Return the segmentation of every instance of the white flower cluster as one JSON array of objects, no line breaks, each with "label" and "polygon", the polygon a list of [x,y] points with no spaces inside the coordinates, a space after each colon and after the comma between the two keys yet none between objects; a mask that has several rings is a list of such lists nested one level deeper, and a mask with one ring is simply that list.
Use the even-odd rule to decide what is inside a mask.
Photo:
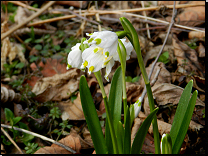
[{"label": "white flower cluster", "polygon": [[[86,49],[82,52],[80,48],[81,43],[77,43],[73,48],[72,46],[72,50],[68,55],[68,62],[67,69],[73,67],[77,68],[82,69],[88,68],[88,73],[91,74],[91,72],[96,72],[105,67],[106,67],[106,71],[105,78],[108,82],[109,81],[108,77],[109,73],[110,73],[115,61],[120,61],[119,56],[117,50],[118,41],[118,37],[116,33],[109,31],[103,31],[99,32],[95,32],[91,34],[85,34],[90,37],[89,39],[83,42],[83,44],[88,44],[89,48]],[[126,39],[121,39],[121,40],[124,45],[125,46],[127,55],[126,56],[126,60],[130,59],[130,54],[133,49],[133,47],[131,43],[130,42],[126,42]]]}]

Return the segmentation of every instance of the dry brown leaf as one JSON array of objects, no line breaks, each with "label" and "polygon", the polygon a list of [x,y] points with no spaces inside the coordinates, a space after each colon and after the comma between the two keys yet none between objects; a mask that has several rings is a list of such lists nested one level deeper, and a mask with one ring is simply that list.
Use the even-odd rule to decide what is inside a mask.
[{"label": "dry brown leaf", "polygon": [[[156,57],[157,57],[158,54],[162,46],[163,45],[158,45],[160,46],[156,46],[147,52],[144,58],[144,63],[146,67],[148,65],[146,64],[150,61],[151,61]],[[166,51],[168,51],[170,54],[172,52],[174,48],[173,47],[172,45],[165,45],[163,50],[162,53]]]},{"label": "dry brown leaf", "polygon": [[[198,60],[197,54],[195,50],[190,48],[189,46],[184,43],[178,40],[176,36],[174,34],[173,41],[174,50],[174,54],[176,57],[180,68],[181,66],[184,70],[181,71],[185,74],[191,74],[189,73],[194,72],[197,76],[198,74],[202,77],[203,77],[203,73],[201,72],[204,72],[202,66]],[[196,73],[197,71],[198,73]]]},{"label": "dry brown leaf", "polygon": [[76,69],[72,69],[67,72],[63,74],[57,74],[51,77],[47,77],[39,79],[32,90],[37,96],[35,97],[38,101],[43,102],[49,101],[51,100],[56,101],[60,101],[63,99],[68,99],[71,95],[74,92],[79,88],[79,84],[80,70]]},{"label": "dry brown leaf", "polygon": [[[155,100],[157,105],[159,106],[163,106],[168,104],[173,105],[173,106],[178,104],[179,100],[184,89],[178,86],[172,84],[166,83],[157,83],[159,84],[155,84],[152,88],[153,96]],[[149,115],[150,111],[148,101],[147,94],[144,99],[144,109],[145,115]],[[205,104],[198,98],[197,97],[196,104],[194,105],[198,106],[205,107]]]},{"label": "dry brown leaf", "polygon": [[[64,5],[77,7],[81,8],[85,8],[87,5],[87,1],[58,1],[57,0],[56,4]],[[80,3],[82,2],[82,4]]]},{"label": "dry brown leaf", "polygon": [[79,93],[77,97],[73,102],[73,104],[70,100],[64,101],[60,101],[58,106],[62,113],[62,120],[67,120],[65,119],[74,120],[83,120],[85,119],[84,116],[81,103],[80,99],[80,95]]},{"label": "dry brown leaf", "polygon": [[195,38],[201,38],[205,37],[205,32],[191,31],[190,31],[188,35],[188,36],[190,39]]},{"label": "dry brown leaf", "polygon": [[27,18],[33,14],[34,14],[34,11],[30,10],[29,10],[26,8],[24,8],[20,6],[18,6],[17,12],[14,18],[14,21],[18,24],[22,23],[23,21],[27,19]]},{"label": "dry brown leaf", "polygon": [[[152,75],[150,79],[150,82],[151,84],[153,80],[153,83],[155,79],[156,80],[154,84],[163,83],[170,83],[171,81],[171,76],[170,72],[166,69],[164,63],[160,62],[157,62],[153,71]],[[140,81],[139,79],[139,83],[144,89],[145,84],[142,75]],[[146,68],[146,71],[148,75],[152,67],[152,64],[150,64],[149,67]],[[159,72],[159,74],[157,77],[157,73]]]},{"label": "dry brown leaf", "polygon": [[205,56],[205,48],[201,42],[200,41],[198,48],[199,57],[200,57],[204,58]]},{"label": "dry brown leaf", "polygon": [[[79,137],[78,137],[76,133],[75,135],[73,130],[71,134],[66,137],[60,140],[59,143],[61,143],[71,148],[77,152],[78,153],[79,153],[81,149],[81,145]],[[52,146],[48,146],[41,148],[34,153],[35,154],[72,154],[72,153],[65,149],[55,144],[50,145]]]},{"label": "dry brown leaf", "polygon": [[3,65],[8,63],[7,62],[6,60],[8,56],[9,58],[9,63],[12,64],[12,62],[16,56],[17,55],[20,61],[26,64],[25,65],[29,64],[28,63],[28,62],[25,58],[24,53],[22,52],[24,48],[23,48],[21,44],[10,42],[8,37],[7,37],[2,41],[1,54],[1,69],[2,71],[4,67],[3,66]]},{"label": "dry brown leaf", "polygon": [[127,102],[133,103],[137,101],[140,96],[141,96],[143,88],[141,86],[134,83],[126,82],[126,88]]},{"label": "dry brown leaf", "polygon": [[204,5],[204,6],[191,7],[185,8],[184,7],[184,11],[176,17],[176,21],[179,25],[180,24],[188,26],[196,26],[205,22],[205,6],[205,1],[192,1],[188,3],[191,4],[200,4]]}]

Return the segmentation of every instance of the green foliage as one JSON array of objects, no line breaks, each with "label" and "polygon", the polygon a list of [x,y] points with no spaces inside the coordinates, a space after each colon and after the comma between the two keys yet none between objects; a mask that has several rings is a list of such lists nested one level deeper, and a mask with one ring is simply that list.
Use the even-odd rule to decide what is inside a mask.
[{"label": "green foliage", "polygon": [[[28,126],[24,123],[23,123],[19,121],[23,118],[21,117],[15,117],[13,113],[10,109],[6,108],[4,109],[6,120],[9,121],[10,125],[15,127],[24,129],[29,130]],[[13,132],[13,139],[18,142],[20,141],[21,142],[26,143],[30,141],[34,138],[34,136],[26,133],[22,133],[22,135],[20,135],[20,132],[15,130],[13,128],[9,130]],[[5,138],[1,136],[3,140],[3,143],[7,144],[5,145],[10,145],[10,144]]]},{"label": "green foliage", "polygon": [[194,38],[188,41],[184,41],[184,43],[188,45],[191,49],[196,49],[197,47],[197,43],[195,43],[199,40],[196,38]]},{"label": "green foliage", "polygon": [[184,90],[179,101],[179,102],[174,118],[171,129],[170,134],[172,142],[172,148],[173,154],[179,154],[182,144],[188,129],[191,119],[194,109],[197,97],[198,92],[195,90],[191,98],[190,100],[190,98],[193,84],[193,80],[191,80],[187,85]]},{"label": "green foliage", "polygon": [[125,76],[125,80],[126,82],[130,82],[134,83],[139,81],[140,77],[141,76],[137,76],[133,78],[130,76]]},{"label": "green foliage", "polygon": [[169,58],[169,52],[167,51],[163,53],[162,53],[158,59],[158,62],[164,62],[162,63],[166,64],[170,61]]},{"label": "green foliage", "polygon": [[205,117],[205,109],[202,110],[203,116],[204,119]]},{"label": "green foliage", "polygon": [[80,89],[80,94],[81,102],[84,114],[88,126],[89,132],[90,130],[91,137],[93,141],[94,147],[96,151],[96,154],[107,154],[107,149],[105,141],[100,124],[96,110],[91,94],[85,77],[81,75],[79,87]]},{"label": "green foliage", "polygon": [[[113,119],[113,123],[115,127],[115,131],[118,131],[116,130],[118,126],[119,125],[117,125],[120,120],[121,122],[121,118],[122,100],[122,72],[121,67],[118,67],[115,73],[114,74],[111,84],[111,86],[109,96],[109,104],[111,112],[111,115]],[[110,154],[113,153],[113,149],[112,140],[110,133],[109,125],[107,124],[106,124],[105,131],[105,136],[106,144],[108,149],[108,153]],[[106,123],[107,123],[108,122],[108,118],[106,118]]]},{"label": "green foliage", "polygon": [[1,5],[4,12],[6,12],[6,6],[7,8],[8,13],[14,13],[17,9],[18,7],[12,3],[8,2],[7,5],[7,7],[4,3],[0,3],[3,5]]},{"label": "green foliage", "polygon": [[26,150],[26,154],[34,154],[37,150],[41,148],[42,147],[38,147],[38,143],[29,143],[29,141],[26,145],[25,150]]},{"label": "green foliage", "polygon": [[58,118],[60,118],[61,112],[59,108],[57,107],[55,107],[51,109],[50,112],[49,117],[52,117],[53,119]]},{"label": "green foliage", "polygon": [[12,62],[12,64],[4,64],[3,67],[4,65],[4,70],[2,71],[5,75],[5,77],[13,77],[11,76],[16,75],[20,73],[23,67],[24,69],[25,65],[25,64],[21,62],[20,63],[17,59],[16,61]]},{"label": "green foliage", "polygon": [[137,133],[133,142],[131,150],[131,154],[139,154],[141,151],[143,143],[149,128],[151,123],[159,108],[155,108],[157,109],[154,109],[154,111],[152,111],[144,121],[140,127]]}]

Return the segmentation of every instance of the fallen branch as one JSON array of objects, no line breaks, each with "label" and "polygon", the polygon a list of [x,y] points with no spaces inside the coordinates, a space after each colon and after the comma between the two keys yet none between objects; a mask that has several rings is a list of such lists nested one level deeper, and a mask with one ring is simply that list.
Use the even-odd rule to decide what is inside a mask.
[{"label": "fallen branch", "polygon": [[[60,146],[65,149],[69,151],[74,154],[75,153],[77,152],[75,151],[71,148],[61,143],[54,141],[56,140],[51,139],[39,134],[32,132],[29,131],[24,129],[13,127],[14,130],[18,130],[18,131],[33,135],[34,136],[38,137],[42,139],[53,143]],[[6,124],[1,124],[1,127],[12,129],[12,126],[4,125]]]},{"label": "fallen branch", "polygon": [[45,6],[35,13],[29,17],[21,23],[15,26],[6,32],[2,34],[1,39],[2,40],[18,29],[22,27],[28,23],[32,20],[37,17],[48,8],[56,2],[57,1],[49,1]]}]

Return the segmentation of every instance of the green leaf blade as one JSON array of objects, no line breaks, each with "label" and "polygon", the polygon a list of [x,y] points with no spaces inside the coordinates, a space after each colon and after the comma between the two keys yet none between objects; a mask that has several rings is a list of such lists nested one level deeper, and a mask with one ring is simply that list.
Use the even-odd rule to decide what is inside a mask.
[{"label": "green leaf blade", "polygon": [[[191,94],[191,92],[193,84],[193,80],[191,80],[187,85],[184,90],[179,101],[177,109],[175,115],[172,125],[170,133],[171,138],[172,142],[172,146],[174,147],[178,136],[180,132],[181,127],[183,127],[183,119],[184,121],[186,117],[185,115],[189,106],[189,101]],[[174,150],[173,151],[174,153]]]},{"label": "green leaf blade", "polygon": [[83,76],[81,76],[80,81],[79,88],[80,86],[80,94],[81,102],[85,118],[91,135],[96,153],[97,154],[107,154],[107,147],[105,143],[105,141],[100,124],[97,114],[96,110],[91,94],[85,77]]},{"label": "green leaf blade", "polygon": [[[184,114],[184,118],[182,119],[180,120],[182,120],[181,125],[178,125],[179,127],[178,133],[173,146],[172,147],[173,154],[179,154],[180,150],[186,134],[191,120],[195,105],[198,93],[197,90],[195,90],[188,104],[188,106]],[[170,134],[174,134],[172,133],[174,132],[170,133]]]},{"label": "green leaf blade", "polygon": [[[111,115],[113,118],[113,122],[115,129],[115,131],[117,131],[117,127],[118,121],[122,120],[121,119],[121,115],[122,101],[122,72],[121,67],[118,67],[115,73],[114,74],[111,84],[111,86],[109,94],[109,101],[110,111],[112,115]],[[110,131],[108,123],[108,119],[106,118],[105,136],[106,142],[106,146],[107,144],[109,154],[112,154],[113,152],[113,148],[112,139],[110,133]]]},{"label": "green leaf blade", "polygon": [[126,154],[130,154],[131,148],[131,134],[130,119],[130,113],[128,105],[127,107],[126,122],[125,126],[124,141],[124,146],[123,151],[124,149],[123,153]]},{"label": "green leaf blade", "polygon": [[159,108],[157,108],[152,111],[144,121],[138,131],[136,135],[132,145],[131,154],[140,154],[144,140],[149,128],[151,123]]}]

